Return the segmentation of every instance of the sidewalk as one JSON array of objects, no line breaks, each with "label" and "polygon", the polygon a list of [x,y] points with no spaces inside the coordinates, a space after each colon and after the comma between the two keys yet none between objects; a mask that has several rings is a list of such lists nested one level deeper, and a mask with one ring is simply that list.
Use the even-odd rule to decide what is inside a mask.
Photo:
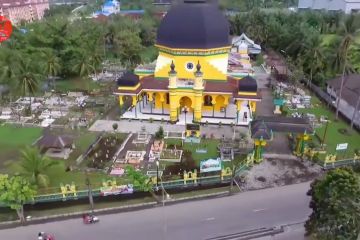
[{"label": "sidewalk", "polygon": [[[164,129],[164,131],[169,131],[178,132],[185,131],[185,126],[167,123],[155,122],[151,123],[147,122],[141,122],[133,119],[130,123],[128,120],[113,121],[111,120],[97,120],[89,129],[89,131],[101,132],[102,131],[110,132],[114,132],[112,125],[117,122],[118,126],[117,132],[128,133],[136,133],[140,131],[143,125],[150,134],[154,134],[158,129],[161,125]],[[227,138],[232,138],[234,135],[234,130],[237,137],[241,133],[248,134],[249,130],[247,126],[235,126],[237,127],[225,126],[209,125],[207,126],[201,126],[201,134],[206,134],[207,137],[214,136],[214,138],[222,138],[223,134]]]}]

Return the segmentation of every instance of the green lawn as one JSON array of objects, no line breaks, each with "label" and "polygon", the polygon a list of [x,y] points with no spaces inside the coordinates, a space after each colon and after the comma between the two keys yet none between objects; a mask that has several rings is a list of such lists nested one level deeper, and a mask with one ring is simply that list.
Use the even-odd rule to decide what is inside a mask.
[{"label": "green lawn", "polygon": [[56,90],[59,91],[63,91],[63,92],[75,90],[88,90],[90,91],[96,89],[98,89],[102,86],[96,82],[86,78],[75,77],[75,78],[68,79],[64,80],[60,80],[56,81],[55,86]]},{"label": "green lawn", "polygon": [[[302,109],[294,110],[301,113],[309,113],[313,114],[318,118],[322,115],[327,117],[330,121],[325,139],[325,144],[326,142],[327,147],[326,149],[328,153],[336,153],[336,145],[340,143],[348,143],[349,145],[348,151],[346,153],[342,153],[338,154],[341,156],[344,154],[347,156],[353,156],[355,149],[360,149],[360,135],[356,130],[351,130],[349,124],[340,119],[337,122],[335,119],[335,113],[325,105],[316,97],[312,95],[312,103],[314,107],[310,109]],[[316,135],[322,140],[325,132],[326,124],[323,124],[322,127],[316,129]],[[343,134],[338,131],[341,129],[347,129],[347,134]],[[290,115],[293,111],[289,110]]]},{"label": "green lawn", "polygon": [[[219,144],[219,140],[211,139],[204,139],[206,140],[201,140],[201,144],[191,143],[185,143],[183,149],[187,150],[192,152],[192,156],[195,161],[199,165],[201,160],[204,160],[212,158],[217,158],[219,155],[217,148],[218,144]],[[165,141],[168,145],[171,144],[181,145],[181,140],[175,139],[166,139]],[[196,153],[196,148],[205,148],[207,149],[207,153]]]},{"label": "green lawn", "polygon": [[38,128],[16,127],[11,125],[5,124],[7,125],[0,126],[0,167],[0,173],[4,170],[3,166],[6,166],[10,164],[15,160],[17,160],[20,154],[20,150],[21,150],[26,146],[28,146],[35,142],[35,140],[39,138],[42,134],[43,128]]}]

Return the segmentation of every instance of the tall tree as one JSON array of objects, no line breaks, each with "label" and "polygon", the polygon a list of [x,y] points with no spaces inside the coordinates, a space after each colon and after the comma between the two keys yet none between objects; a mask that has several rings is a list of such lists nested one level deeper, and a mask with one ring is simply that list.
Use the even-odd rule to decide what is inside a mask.
[{"label": "tall tree", "polygon": [[44,66],[45,67],[44,72],[45,76],[46,74],[48,78],[49,81],[51,78],[53,87],[55,87],[54,80],[55,77],[59,74],[61,69],[60,60],[54,53],[51,49],[47,49],[49,50],[44,51],[44,55],[46,63]]},{"label": "tall tree", "polygon": [[133,68],[137,65],[141,63],[141,55],[140,55],[143,48],[141,44],[141,40],[138,33],[130,30],[124,30],[120,32],[115,36],[115,43],[117,47],[117,52],[119,56],[121,61],[125,66],[127,64],[130,65],[125,67]]},{"label": "tall tree", "polygon": [[322,40],[319,35],[317,35],[310,39],[311,40],[307,43],[306,44],[305,49],[306,49],[304,54],[302,57],[305,59],[304,64],[309,73],[309,79],[307,83],[309,87],[310,84],[311,85],[313,79],[314,73],[318,72],[316,71],[321,71],[325,69],[325,57],[324,50],[322,46]]},{"label": "tall tree", "polygon": [[338,51],[338,57],[342,63],[342,75],[340,89],[336,105],[336,119],[338,119],[340,101],[341,101],[344,84],[345,79],[346,69],[349,65],[349,57],[348,59],[349,50],[351,46],[355,41],[355,37],[359,34],[360,29],[358,23],[354,20],[356,20],[355,15],[351,15],[346,17],[343,23],[341,28],[340,33],[342,37],[340,45]]},{"label": "tall tree", "polygon": [[22,56],[24,57],[20,59],[19,64],[17,67],[17,70],[15,74],[14,79],[17,83],[18,89],[23,97],[28,96],[30,97],[29,105],[29,109],[30,113],[32,113],[31,102],[32,104],[32,99],[35,95],[38,89],[39,81],[41,75],[38,69],[37,70],[37,65],[32,61],[25,55]]},{"label": "tall tree", "polygon": [[353,210],[359,207],[360,201],[360,183],[359,176],[350,169],[347,168],[343,169],[336,169],[329,172],[321,179],[316,181],[311,184],[311,188],[308,193],[312,198],[310,205],[313,211],[305,225],[307,235],[311,235],[317,239],[355,240],[360,232],[360,213]]},{"label": "tall tree", "polygon": [[149,178],[149,177],[143,174],[139,171],[136,171],[133,167],[129,166],[126,169],[126,173],[129,178],[135,187],[139,189],[140,191],[149,192],[152,196],[157,202],[160,202],[160,200],[156,195],[153,189],[153,184]]},{"label": "tall tree", "polygon": [[27,148],[21,152],[22,154],[21,159],[21,163],[20,163],[24,174],[29,178],[31,182],[39,186],[44,187],[48,186],[49,182],[49,178],[47,174],[47,170],[58,163],[59,162],[53,161],[52,161],[48,158],[40,154],[39,150],[36,148]]},{"label": "tall tree", "polygon": [[19,219],[22,223],[25,222],[24,210],[23,205],[33,200],[34,196],[35,196],[36,192],[31,185],[27,180],[27,179],[20,176],[14,176],[10,177],[7,175],[0,175],[0,202],[4,204],[17,212]]}]

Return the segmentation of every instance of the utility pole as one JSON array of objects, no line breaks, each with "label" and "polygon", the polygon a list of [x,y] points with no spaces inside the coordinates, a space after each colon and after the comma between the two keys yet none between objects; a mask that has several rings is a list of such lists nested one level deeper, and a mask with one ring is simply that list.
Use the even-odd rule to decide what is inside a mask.
[{"label": "utility pole", "polygon": [[91,185],[88,175],[88,170],[86,170],[85,172],[86,180],[86,184],[88,189],[88,193],[89,201],[92,215],[94,212],[94,204],[92,192]]}]

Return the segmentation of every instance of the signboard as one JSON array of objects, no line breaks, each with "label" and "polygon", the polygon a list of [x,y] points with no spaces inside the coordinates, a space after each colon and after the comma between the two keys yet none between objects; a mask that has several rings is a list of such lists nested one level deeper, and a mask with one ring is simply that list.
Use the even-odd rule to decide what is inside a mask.
[{"label": "signboard", "polygon": [[215,159],[212,159],[204,160],[200,162],[200,173],[212,172],[217,171],[221,171],[222,167],[221,166],[221,159],[219,158]]},{"label": "signboard", "polygon": [[198,124],[186,124],[186,130],[195,131],[200,131],[200,125]]},{"label": "signboard", "polygon": [[123,185],[111,187],[105,187],[101,188],[101,195],[104,196],[114,195],[127,194],[132,194],[134,192],[133,187],[133,185],[129,184],[127,185]]},{"label": "signboard", "polygon": [[342,144],[337,144],[336,148],[337,152],[339,150],[346,150],[348,147],[348,143],[340,143]]},{"label": "signboard", "polygon": [[158,170],[160,171],[156,172],[158,171],[147,171],[146,175],[150,177],[156,177],[157,175],[157,174],[161,177],[163,175],[163,171]]},{"label": "signboard", "polygon": [[4,17],[5,16],[0,16],[0,43],[9,39],[11,35],[13,30],[12,26],[11,21]]}]

